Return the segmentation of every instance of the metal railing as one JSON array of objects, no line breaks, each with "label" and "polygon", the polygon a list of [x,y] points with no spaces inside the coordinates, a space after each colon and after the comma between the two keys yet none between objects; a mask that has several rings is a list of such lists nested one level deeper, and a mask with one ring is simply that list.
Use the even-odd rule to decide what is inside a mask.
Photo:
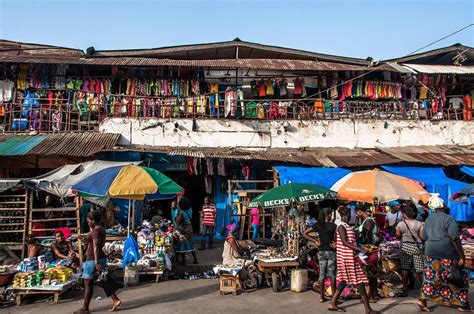
[{"label": "metal railing", "polygon": [[[255,99],[229,100],[221,99],[217,102],[211,102],[198,97],[161,97],[124,97],[109,103],[105,102],[101,103],[84,101],[73,104],[67,99],[55,99],[53,103],[44,103],[47,99],[35,98],[36,103],[32,103],[26,98],[19,98],[16,103],[8,103],[2,104],[4,111],[0,116],[0,127],[5,132],[28,132],[32,131],[45,132],[96,131],[103,120],[110,118],[134,118],[138,119],[161,118],[171,119],[180,118],[207,119],[227,119],[284,120],[290,119],[307,120],[339,120],[343,119],[366,120],[429,120],[433,121],[446,120],[471,120],[474,110],[446,108],[421,108],[413,102],[404,102],[396,100],[376,101],[359,101],[355,100],[341,101],[314,99],[297,100],[293,99]],[[96,98],[104,101],[106,98]]]}]

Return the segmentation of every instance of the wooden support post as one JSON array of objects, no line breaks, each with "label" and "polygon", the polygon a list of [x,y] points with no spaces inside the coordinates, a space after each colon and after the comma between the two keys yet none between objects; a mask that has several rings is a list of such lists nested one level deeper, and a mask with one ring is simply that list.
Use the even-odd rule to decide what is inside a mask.
[{"label": "wooden support post", "polygon": [[82,201],[82,198],[76,196],[75,201],[76,210],[77,224],[78,246],[80,264],[82,265],[83,261],[82,241],[81,236],[82,235],[81,224],[80,209]]}]

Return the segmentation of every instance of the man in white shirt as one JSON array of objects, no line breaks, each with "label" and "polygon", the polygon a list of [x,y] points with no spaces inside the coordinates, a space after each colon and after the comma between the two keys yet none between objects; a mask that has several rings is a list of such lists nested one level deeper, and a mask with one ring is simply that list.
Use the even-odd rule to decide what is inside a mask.
[{"label": "man in white shirt", "polygon": [[394,200],[386,204],[390,207],[390,211],[386,213],[385,226],[386,231],[391,235],[394,236],[395,234],[395,229],[398,223],[403,220],[403,216],[400,210],[400,204],[398,201]]}]

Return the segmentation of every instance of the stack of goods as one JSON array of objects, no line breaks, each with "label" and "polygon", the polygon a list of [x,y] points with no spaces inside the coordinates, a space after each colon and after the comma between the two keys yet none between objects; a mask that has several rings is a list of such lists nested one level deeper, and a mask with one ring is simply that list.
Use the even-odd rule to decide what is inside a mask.
[{"label": "stack of goods", "polygon": [[56,266],[45,271],[44,279],[50,280],[53,284],[55,280],[56,283],[64,283],[72,279],[72,269],[69,268],[64,266]]},{"label": "stack of goods", "polygon": [[108,229],[106,229],[106,234],[109,235],[118,236],[122,236],[127,234],[127,230],[122,226],[119,224],[117,225],[112,227]]},{"label": "stack of goods", "polygon": [[13,285],[14,288],[27,287],[31,287],[46,286],[60,284],[64,283],[71,280],[72,276],[72,269],[62,266],[57,266],[44,271],[22,272],[15,274]]},{"label": "stack of goods", "polygon": [[399,259],[400,257],[400,241],[396,240],[394,241],[387,241],[380,244],[379,248],[382,253],[382,257],[385,259]]},{"label": "stack of goods", "polygon": [[137,240],[141,253],[141,257],[137,264],[140,271],[163,271],[167,269],[171,270],[171,256],[173,251],[172,247],[173,241],[173,237],[171,221],[164,219],[158,224],[153,224],[147,221],[143,222],[141,230],[137,233]]},{"label": "stack of goods", "polygon": [[106,242],[104,246],[103,250],[107,258],[107,263],[110,267],[111,264],[117,265],[121,265],[122,264],[124,245],[124,241],[113,241],[111,242]]},{"label": "stack of goods", "polygon": [[15,288],[28,287],[32,287],[41,286],[42,284],[44,273],[41,271],[35,271],[37,272],[19,273],[15,274],[13,282],[13,287]]},{"label": "stack of goods", "polygon": [[34,271],[38,269],[38,261],[36,257],[32,257],[30,258],[26,258],[22,261],[18,267],[18,270],[21,272],[29,272]]},{"label": "stack of goods", "polygon": [[27,279],[30,274],[28,273],[22,273],[24,272],[15,274],[13,282],[13,286],[14,288],[27,287]]}]

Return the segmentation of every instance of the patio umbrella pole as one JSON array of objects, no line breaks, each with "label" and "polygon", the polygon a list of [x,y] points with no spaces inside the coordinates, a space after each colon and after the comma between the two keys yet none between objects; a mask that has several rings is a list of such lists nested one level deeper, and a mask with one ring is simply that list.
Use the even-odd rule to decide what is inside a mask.
[{"label": "patio umbrella pole", "polygon": [[129,199],[128,210],[128,214],[127,229],[127,236],[129,235],[130,229],[130,222],[131,206],[131,199]]}]

